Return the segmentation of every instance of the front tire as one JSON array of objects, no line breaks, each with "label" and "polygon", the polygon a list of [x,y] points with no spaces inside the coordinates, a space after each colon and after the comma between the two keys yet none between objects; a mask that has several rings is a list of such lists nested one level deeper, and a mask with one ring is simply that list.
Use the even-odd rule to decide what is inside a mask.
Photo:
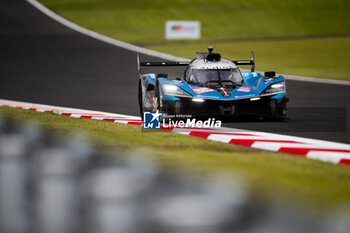
[{"label": "front tire", "polygon": [[286,117],[287,106],[287,102],[290,100],[288,98],[284,98],[281,100],[275,100],[270,102],[271,113],[273,117],[274,118],[279,121],[283,121]]},{"label": "front tire", "polygon": [[141,119],[143,120],[143,98],[142,87],[141,80],[139,80],[138,85],[138,97],[139,111]]}]

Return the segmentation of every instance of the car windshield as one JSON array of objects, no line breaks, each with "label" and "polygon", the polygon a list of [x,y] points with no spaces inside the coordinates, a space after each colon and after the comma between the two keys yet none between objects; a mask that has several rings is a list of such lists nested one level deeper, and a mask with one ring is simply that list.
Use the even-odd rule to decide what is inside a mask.
[{"label": "car windshield", "polygon": [[237,68],[233,69],[193,69],[188,80],[190,82],[188,83],[196,84],[205,85],[209,82],[227,81],[231,81],[234,85],[243,83],[242,82],[242,78],[241,74]]}]

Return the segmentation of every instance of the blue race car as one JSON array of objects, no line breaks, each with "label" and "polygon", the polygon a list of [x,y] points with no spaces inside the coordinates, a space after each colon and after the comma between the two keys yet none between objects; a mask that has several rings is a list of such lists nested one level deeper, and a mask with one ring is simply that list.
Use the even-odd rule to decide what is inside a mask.
[{"label": "blue race car", "polygon": [[[211,117],[226,116],[230,117],[244,115],[253,115],[261,117],[266,117],[283,120],[286,114],[286,105],[288,101],[286,90],[286,83],[283,76],[276,76],[274,71],[265,72],[263,77],[260,73],[254,72],[255,64],[254,55],[253,51],[251,60],[232,61],[221,57],[220,53],[213,53],[213,48],[209,47],[208,52],[202,53],[196,53],[196,58],[189,62],[140,62],[137,56],[139,76],[138,97],[141,117],[144,111],[159,111],[174,116],[190,115],[193,117],[210,116]],[[161,67],[174,66],[182,66],[186,67],[182,78],[169,79],[167,74],[159,73],[155,73],[141,74],[141,66],[157,66]],[[242,72],[237,66],[242,65],[251,65],[251,72]]]}]

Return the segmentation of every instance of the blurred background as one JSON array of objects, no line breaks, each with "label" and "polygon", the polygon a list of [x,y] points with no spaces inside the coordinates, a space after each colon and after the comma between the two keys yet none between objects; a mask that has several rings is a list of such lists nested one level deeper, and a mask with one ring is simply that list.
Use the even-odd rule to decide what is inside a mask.
[{"label": "blurred background", "polygon": [[[257,70],[269,70],[274,69],[279,73],[299,75],[323,78],[350,80],[350,76],[347,70],[350,64],[350,17],[348,13],[350,9],[350,2],[346,0],[307,0],[303,1],[293,0],[288,1],[268,0],[236,0],[232,1],[218,0],[173,0],[169,1],[155,0],[136,1],[116,0],[39,0],[45,5],[56,12],[72,21],[90,29],[117,39],[160,51],[183,57],[194,58],[194,51],[205,51],[208,45],[214,45],[215,50],[234,60],[250,58],[250,51],[255,50],[257,62]],[[193,20],[201,22],[201,38],[197,40],[176,40],[166,41],[165,36],[165,23],[169,20]]]},{"label": "blurred background", "polygon": [[348,210],[333,212],[320,216],[314,215],[283,204],[269,201],[252,194],[244,184],[246,180],[241,176],[218,174],[202,179],[171,173],[152,159],[151,155],[139,150],[116,150],[112,153],[98,147],[79,134],[60,134],[45,130],[35,124],[14,122],[1,117],[0,122],[0,233],[91,233],[95,232],[104,233],[219,233],[248,232],[253,233],[272,232],[299,233],[315,232],[324,233],[328,232],[345,233],[349,231]]}]

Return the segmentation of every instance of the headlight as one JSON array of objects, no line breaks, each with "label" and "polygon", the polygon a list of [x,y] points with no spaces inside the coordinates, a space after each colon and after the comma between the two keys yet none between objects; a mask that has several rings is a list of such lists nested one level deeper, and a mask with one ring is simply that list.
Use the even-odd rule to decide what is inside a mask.
[{"label": "headlight", "polygon": [[175,85],[169,84],[163,84],[162,86],[164,94],[164,95],[177,96],[190,96],[188,97],[192,96],[181,88]]},{"label": "headlight", "polygon": [[283,82],[278,82],[280,83],[276,83],[271,85],[266,89],[265,90],[263,93],[263,94],[267,94],[280,92],[284,92],[285,90],[285,83]]}]

